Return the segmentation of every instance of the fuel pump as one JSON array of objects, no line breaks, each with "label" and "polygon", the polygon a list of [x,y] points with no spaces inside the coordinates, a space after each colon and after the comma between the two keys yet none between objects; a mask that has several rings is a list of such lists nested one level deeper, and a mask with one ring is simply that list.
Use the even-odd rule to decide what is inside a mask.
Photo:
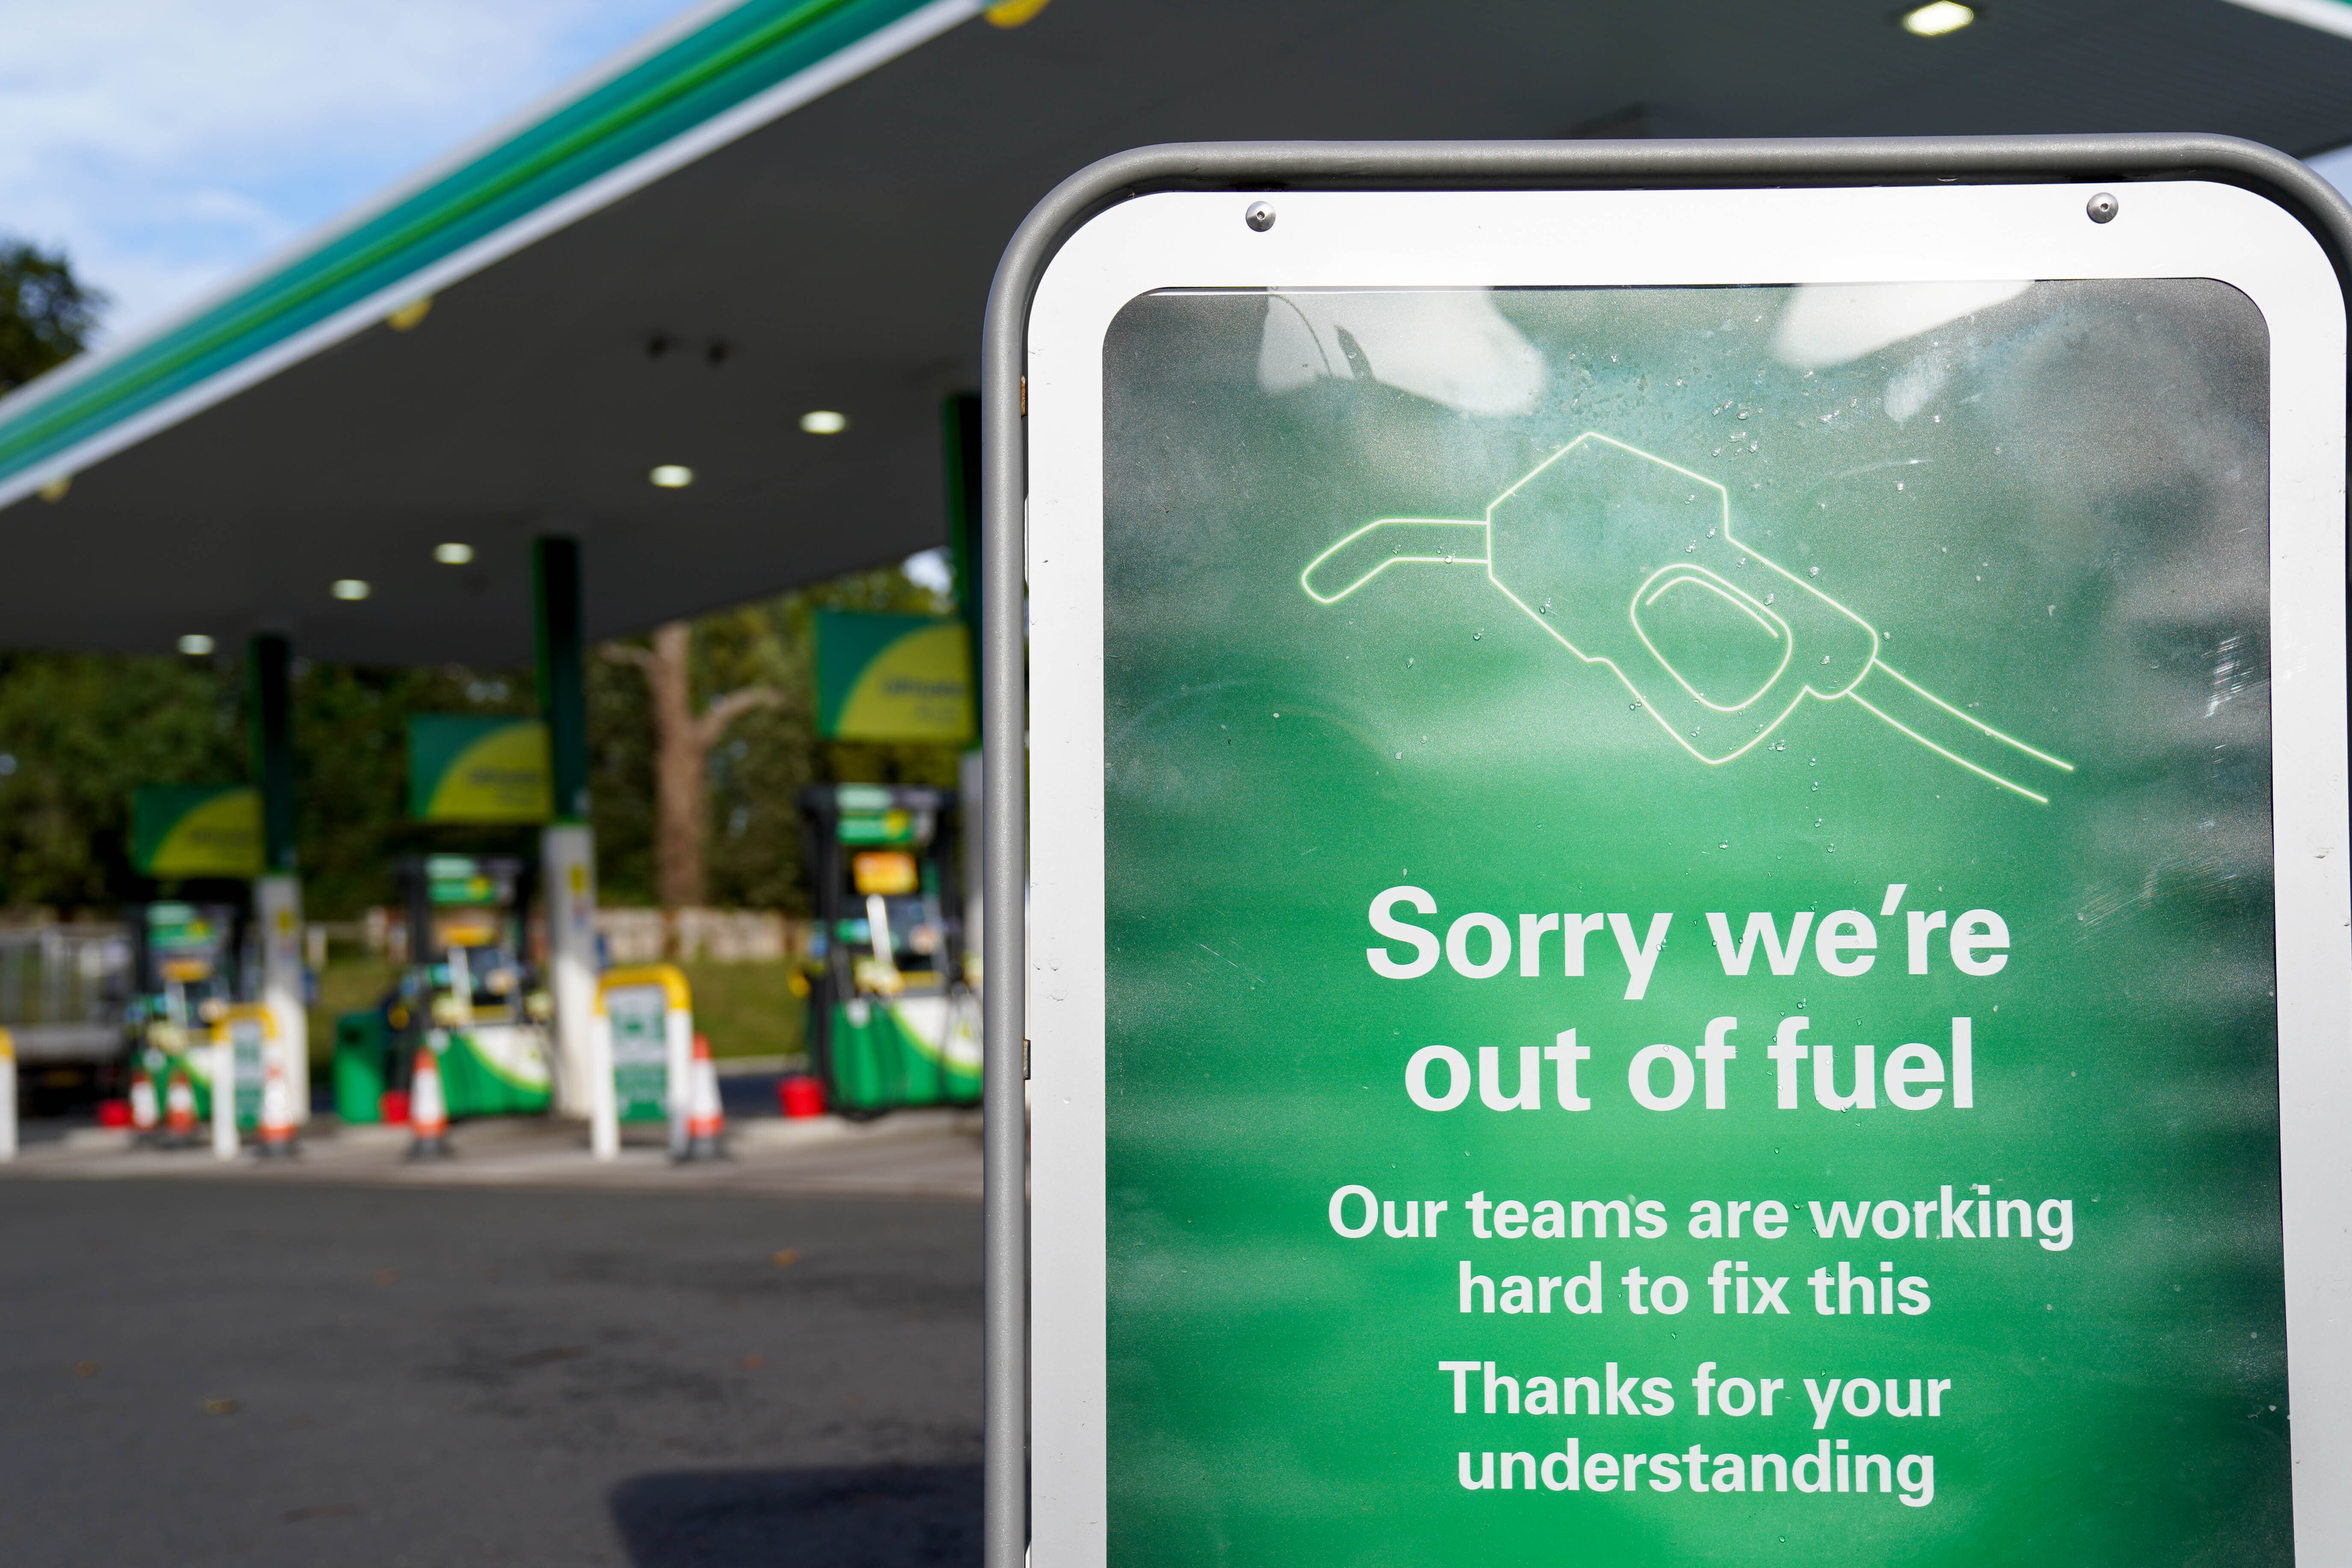
[{"label": "fuel pump", "polygon": [[526,955],[526,915],[530,879],[526,863],[519,858],[439,854],[404,858],[397,864],[407,914],[409,963],[386,1014],[403,1044],[399,1061],[410,1065],[419,1046],[436,1053],[449,1117],[544,1112],[552,1100],[549,1029],[552,1001]]},{"label": "fuel pump", "polygon": [[532,868],[522,858],[435,854],[401,858],[395,865],[404,910],[407,961],[397,982],[376,1007],[338,1018],[335,1070],[337,1112],[347,1122],[372,1122],[383,1119],[384,1090],[405,1092],[420,1049],[433,1051],[448,1118],[544,1112],[551,1102],[551,999],[529,955],[528,916]]},{"label": "fuel pump", "polygon": [[947,832],[956,803],[953,793],[910,786],[844,784],[813,787],[802,795],[818,927],[811,955],[808,1035],[812,1062],[834,1110],[861,1120],[900,1108],[972,1105],[980,1101],[982,1059],[977,965],[964,949],[960,898]]},{"label": "fuel pump", "polygon": [[240,910],[236,904],[158,901],[132,908],[134,993],[127,1009],[126,1036],[133,1072],[144,1071],[158,1100],[169,1098],[174,1079],[184,1084],[200,1120],[210,1116],[212,1029],[238,998]]}]

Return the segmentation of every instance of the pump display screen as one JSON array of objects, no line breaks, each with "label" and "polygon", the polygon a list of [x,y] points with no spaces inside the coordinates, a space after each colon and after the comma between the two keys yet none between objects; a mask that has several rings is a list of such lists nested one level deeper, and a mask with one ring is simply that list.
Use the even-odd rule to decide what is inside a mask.
[{"label": "pump display screen", "polygon": [[900,896],[917,892],[919,888],[919,866],[913,855],[899,851],[863,851],[850,856],[853,888],[859,896],[877,895]]},{"label": "pump display screen", "polygon": [[1117,1563],[2284,1563],[2292,1561],[2273,910],[2268,327],[2244,294],[2193,279],[2001,284],[1150,294],[1125,307],[1106,339],[1103,389],[1108,1531]]}]

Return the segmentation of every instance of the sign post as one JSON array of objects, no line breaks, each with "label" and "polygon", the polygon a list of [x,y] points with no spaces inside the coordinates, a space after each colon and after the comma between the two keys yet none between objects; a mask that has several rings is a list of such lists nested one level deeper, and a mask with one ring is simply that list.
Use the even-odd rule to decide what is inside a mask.
[{"label": "sign post", "polygon": [[[2345,639],[2346,290],[2352,211],[2290,160],[2217,138],[2084,138],[2031,142],[1157,149],[1097,166],[1038,209],[1001,269],[989,329],[991,586],[1014,581],[1026,501],[1029,711],[1016,596],[990,602],[988,963],[988,1022],[990,1567],[1360,1562],[1984,1562],[2332,1563],[2352,1552],[2352,1358],[2333,1328],[2352,1300],[2352,1257],[2333,1214],[2352,1172]],[[1031,1169],[1012,1070],[1034,1073]],[[1032,875],[1034,951],[1022,952],[1023,867]]]}]

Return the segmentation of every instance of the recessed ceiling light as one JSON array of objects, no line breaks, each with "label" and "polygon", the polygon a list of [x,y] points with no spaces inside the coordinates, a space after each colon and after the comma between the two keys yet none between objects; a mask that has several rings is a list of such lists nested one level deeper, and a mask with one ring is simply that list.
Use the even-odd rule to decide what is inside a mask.
[{"label": "recessed ceiling light", "polygon": [[828,436],[841,433],[847,428],[848,421],[845,415],[834,410],[813,410],[803,415],[799,422],[802,431],[813,435]]},{"label": "recessed ceiling light", "polygon": [[1977,13],[1972,7],[1955,0],[1932,0],[1932,2],[1904,13],[1900,19],[1903,28],[1916,36],[1929,37],[1945,36],[1968,26],[1977,19]]},{"label": "recessed ceiling light", "polygon": [[461,565],[470,563],[474,556],[473,548],[468,544],[461,542],[445,542],[435,546],[434,558],[436,563],[448,565]]},{"label": "recessed ceiling light", "polygon": [[685,465],[665,464],[655,467],[649,473],[650,481],[656,487],[676,489],[687,487],[695,480],[694,471]]},{"label": "recessed ceiling light", "polygon": [[211,636],[201,634],[187,634],[177,638],[177,649],[181,654],[193,657],[209,656],[215,649],[215,640]]},{"label": "recessed ceiling light", "polygon": [[368,598],[372,591],[370,584],[364,580],[353,579],[336,580],[330,589],[333,596],[340,600],[350,601],[360,601]]}]

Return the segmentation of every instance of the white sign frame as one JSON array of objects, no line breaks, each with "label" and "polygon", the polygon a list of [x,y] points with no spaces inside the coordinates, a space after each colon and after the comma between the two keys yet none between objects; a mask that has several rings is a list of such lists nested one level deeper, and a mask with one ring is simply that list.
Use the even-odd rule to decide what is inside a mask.
[{"label": "white sign frame", "polygon": [[[1044,269],[1027,318],[1024,398],[1027,412],[1030,792],[1032,912],[1025,970],[1033,1098],[1028,1335],[1032,1559],[1037,1568],[1093,1568],[1107,1559],[1105,1360],[1102,370],[1106,331],[1129,300],[1156,289],[1652,286],[2204,277],[2242,289],[2270,322],[2274,816],[2282,1149],[2297,1562],[2315,1565],[2352,1561],[2352,1343],[2333,1330],[2352,1305],[2352,1247],[2332,1206],[2352,1184],[2352,917],[2347,863],[2346,495],[2346,299],[2333,262],[2304,221],[2265,195],[2230,184],[2182,181],[1694,190],[1167,192],[1114,205],[1071,233]],[[2114,222],[2091,222],[2086,205],[2105,189],[2121,198]],[[1258,199],[1276,209],[1264,232],[1244,221]]]}]

